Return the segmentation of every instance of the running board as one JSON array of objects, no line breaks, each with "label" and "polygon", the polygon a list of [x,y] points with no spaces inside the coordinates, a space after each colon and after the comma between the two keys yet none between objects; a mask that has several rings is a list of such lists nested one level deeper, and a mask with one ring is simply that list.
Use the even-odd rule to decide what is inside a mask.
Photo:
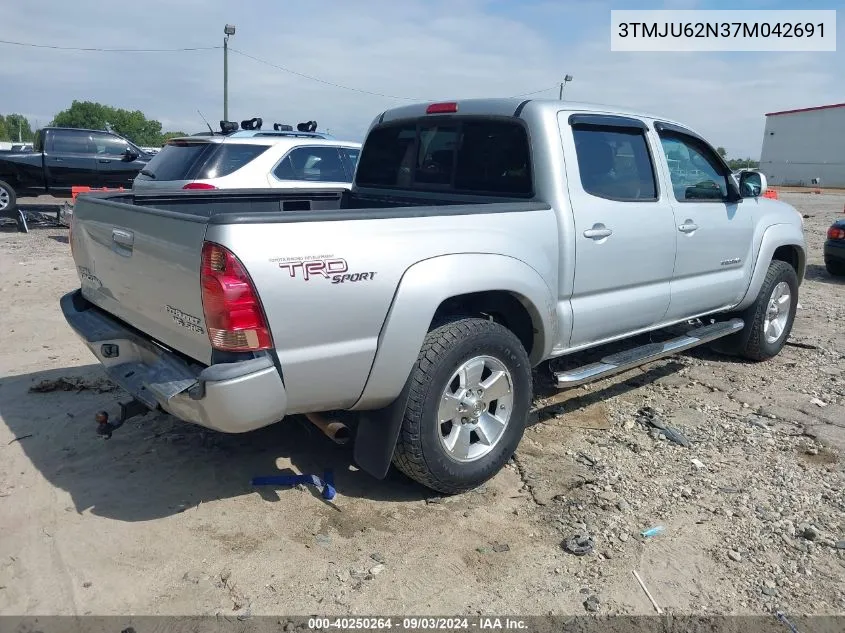
[{"label": "running board", "polygon": [[738,332],[745,327],[742,319],[735,318],[728,321],[714,323],[689,330],[685,335],[660,343],[651,343],[605,357],[600,361],[571,370],[554,373],[557,388],[573,387],[604,378],[712,341]]}]

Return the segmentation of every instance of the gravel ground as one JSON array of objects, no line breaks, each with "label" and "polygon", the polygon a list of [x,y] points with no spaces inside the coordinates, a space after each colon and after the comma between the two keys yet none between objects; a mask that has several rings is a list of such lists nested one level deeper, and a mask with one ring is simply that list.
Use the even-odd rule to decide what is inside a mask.
[{"label": "gravel ground", "polygon": [[[351,467],[351,448],[336,446],[297,419],[243,437],[215,434],[156,413],[130,422],[105,443],[94,435],[93,412],[114,405],[122,394],[111,388],[88,352],[69,330],[58,311],[57,298],[77,285],[64,229],[38,228],[26,235],[0,229],[0,289],[6,301],[0,320],[0,530],[0,614],[348,614],[579,614],[650,614],[654,609],[631,571],[637,571],[660,607],[674,614],[845,614],[845,336],[845,282],[827,276],[820,257],[825,228],[842,213],[845,195],[782,194],[804,213],[811,258],[790,343],[776,359],[756,365],[697,350],[583,388],[558,393],[549,386],[547,368],[537,372],[536,416],[512,462],[492,482],[468,494],[442,500],[396,473],[378,482]],[[252,489],[249,478],[282,470],[317,473],[333,467],[339,496],[329,504],[308,489]],[[573,535],[587,536],[593,547],[583,557],[567,551]],[[647,528],[662,528],[654,537],[640,535]]]}]

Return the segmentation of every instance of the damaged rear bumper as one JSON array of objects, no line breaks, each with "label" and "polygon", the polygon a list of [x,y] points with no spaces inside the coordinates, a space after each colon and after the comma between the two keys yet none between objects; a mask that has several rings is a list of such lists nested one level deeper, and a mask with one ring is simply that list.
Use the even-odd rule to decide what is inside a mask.
[{"label": "damaged rear bumper", "polygon": [[160,408],[180,419],[222,432],[233,433],[246,432],[269,425],[282,419],[286,411],[287,399],[281,376],[269,355],[243,361],[206,366],[192,362],[145,337],[89,302],[77,290],[63,296],[60,301],[62,311],[68,323],[104,367],[110,379],[151,409]]}]

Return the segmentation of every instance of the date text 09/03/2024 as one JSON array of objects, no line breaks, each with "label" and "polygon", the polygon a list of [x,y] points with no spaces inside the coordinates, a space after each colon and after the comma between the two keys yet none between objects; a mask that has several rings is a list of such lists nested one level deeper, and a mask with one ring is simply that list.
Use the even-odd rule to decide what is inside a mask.
[{"label": "date text 09/03/2024", "polygon": [[384,617],[349,617],[321,618],[309,618],[308,625],[310,629],[329,630],[333,629],[344,630],[354,629],[367,630],[389,630],[393,629],[413,631],[426,630],[524,630],[528,628],[527,623],[523,620],[512,618],[486,617],[471,618],[463,617],[404,617],[400,618]]}]

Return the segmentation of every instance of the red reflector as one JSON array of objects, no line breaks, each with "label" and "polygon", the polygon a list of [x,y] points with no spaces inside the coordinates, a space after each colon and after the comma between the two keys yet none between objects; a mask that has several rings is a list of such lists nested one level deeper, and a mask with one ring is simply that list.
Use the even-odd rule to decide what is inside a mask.
[{"label": "red reflector", "polygon": [[183,190],[210,190],[217,189],[217,187],[213,185],[206,183],[193,182],[187,184],[182,187]]},{"label": "red reflector", "polygon": [[202,301],[206,327],[211,344],[216,349],[226,351],[252,351],[272,348],[272,340],[262,306],[248,273],[235,255],[222,246],[209,242],[204,242],[202,252],[201,275]]},{"label": "red reflector", "polygon": [[443,103],[435,103],[428,106],[426,110],[426,114],[450,113],[454,113],[458,111],[458,104],[455,102],[447,102]]},{"label": "red reflector", "polygon": [[840,228],[833,226],[828,229],[827,234],[827,239],[845,239],[845,229]]}]

